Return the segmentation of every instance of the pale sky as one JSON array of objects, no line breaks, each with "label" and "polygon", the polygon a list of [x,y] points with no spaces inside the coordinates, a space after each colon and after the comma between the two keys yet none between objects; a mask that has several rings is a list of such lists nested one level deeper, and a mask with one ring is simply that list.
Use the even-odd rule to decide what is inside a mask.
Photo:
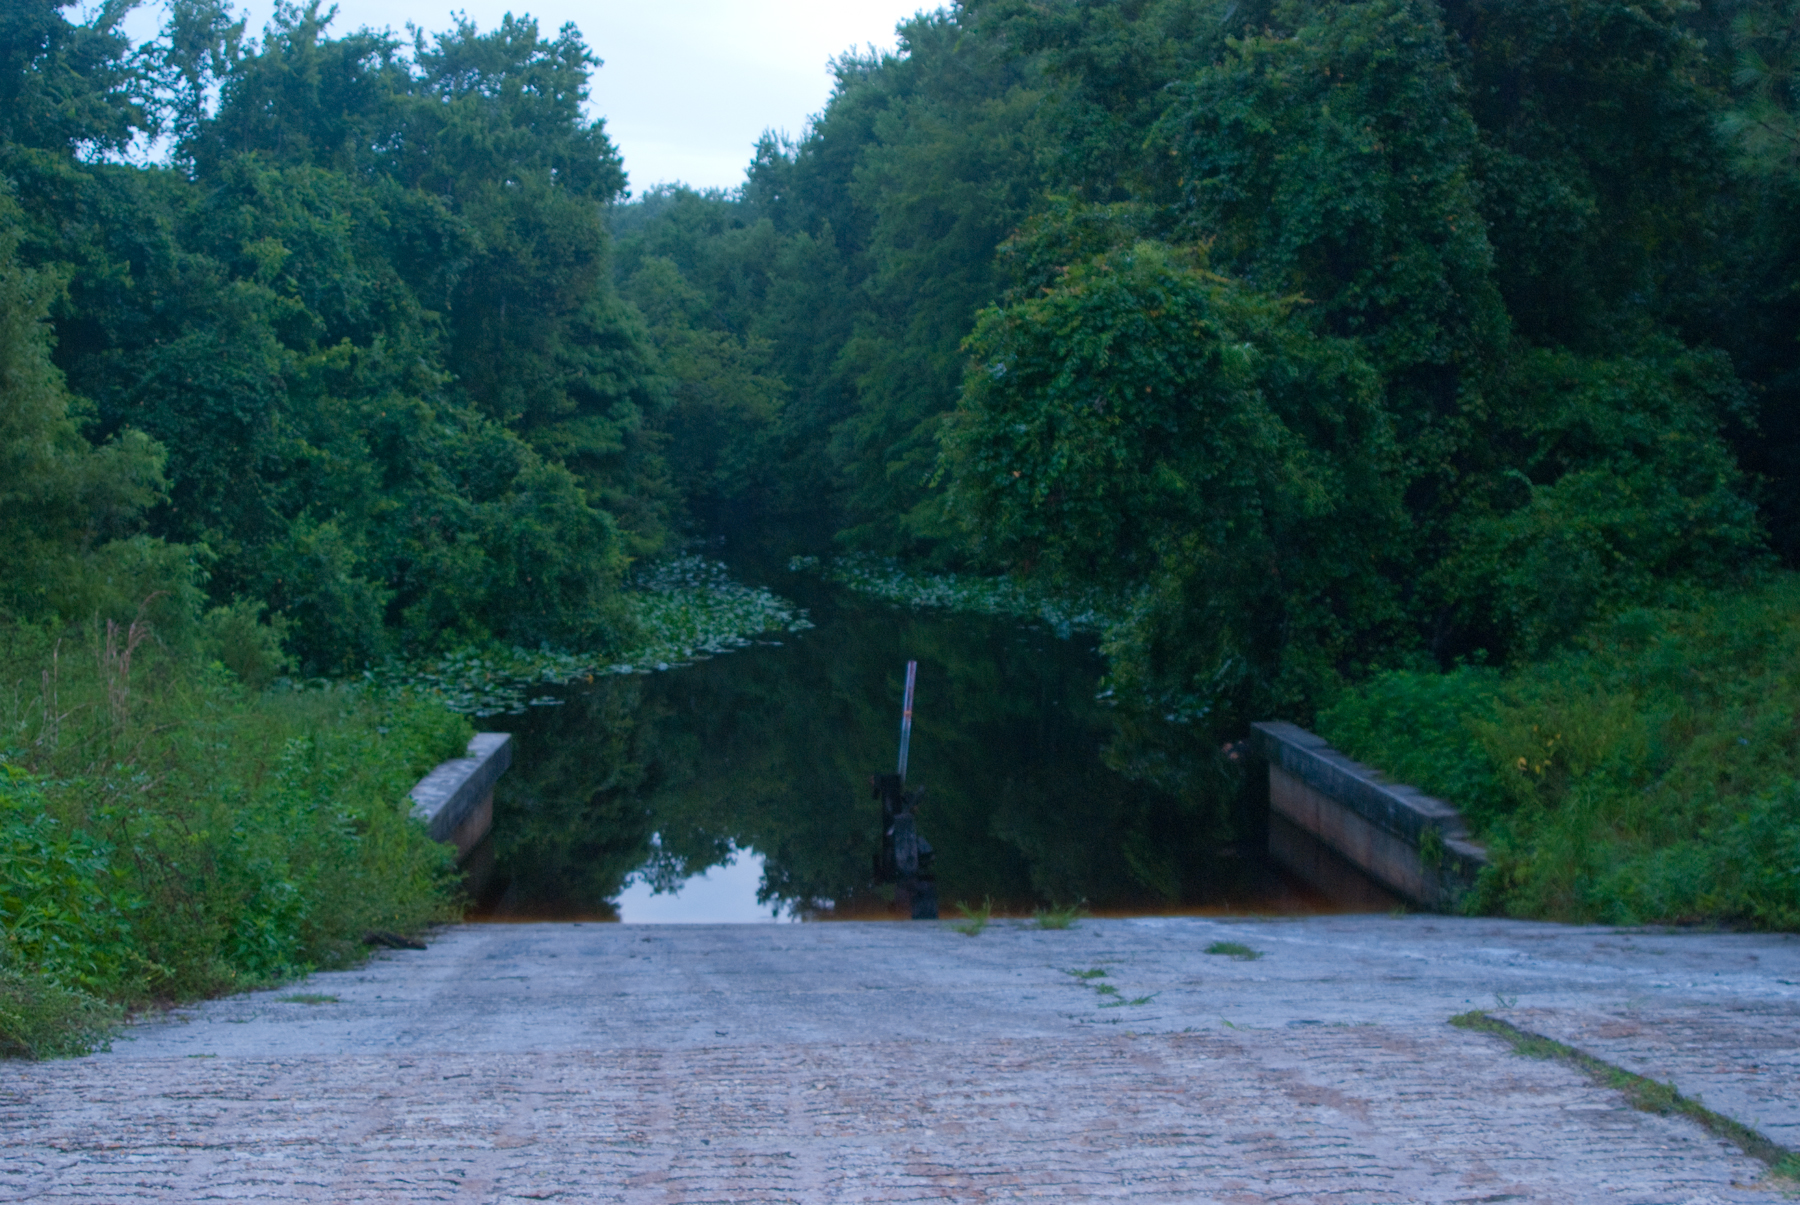
[{"label": "pale sky", "polygon": [[[936,0],[637,0],[340,0],[336,34],[366,25],[402,31],[409,20],[432,32],[448,27],[452,10],[462,10],[485,32],[507,12],[534,16],[547,36],[571,20],[604,63],[592,79],[592,105],[624,157],[634,195],[655,183],[681,181],[697,187],[734,187],[740,183],[758,137],[766,128],[800,136],[808,119],[822,109],[832,87],[827,60],[852,48],[894,49],[896,24],[920,9],[936,9]],[[150,0],[128,19],[127,30],[139,41],[152,36],[165,17],[161,3]],[[249,16],[249,31],[259,34],[273,9],[273,0],[238,0],[238,13]]]}]

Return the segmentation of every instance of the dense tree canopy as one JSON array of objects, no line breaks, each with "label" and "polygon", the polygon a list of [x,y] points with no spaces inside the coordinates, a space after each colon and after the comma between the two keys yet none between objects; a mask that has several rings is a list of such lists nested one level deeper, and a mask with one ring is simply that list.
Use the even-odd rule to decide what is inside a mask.
[{"label": "dense tree canopy", "polygon": [[[182,548],[216,600],[259,598],[287,619],[294,650],[312,670],[345,670],[388,651],[488,638],[603,643],[616,622],[614,596],[628,558],[661,548],[670,501],[651,429],[666,397],[640,320],[613,290],[604,211],[626,185],[617,152],[582,108],[593,60],[571,27],[549,41],[525,18],[483,34],[467,23],[407,48],[385,33],[330,37],[319,5],[285,9],[255,49],[211,0],[181,0],[162,41],[134,52],[112,32],[110,15],[76,28],[43,0],[9,34],[16,100],[0,161],[19,201],[5,222],[22,273],[58,283],[54,367],[91,406],[87,430],[101,457],[142,460],[141,480],[167,490],[160,506],[139,500],[151,537]],[[167,166],[133,167],[103,152],[160,129],[176,139]]]},{"label": "dense tree canopy", "polygon": [[[620,575],[685,532],[759,532],[800,552],[836,546],[1010,572],[1113,601],[1109,644],[1118,695],[1188,719],[1306,711],[1374,669],[1541,656],[1598,615],[1800,558],[1799,19],[1793,0],[1621,3],[1604,0],[970,0],[904,22],[898,52],[838,58],[832,98],[797,142],[766,137],[729,193],[662,186],[629,200],[621,158],[584,106],[596,59],[572,26],[546,38],[528,17],[413,36],[333,28],[320,6],[290,7],[256,40],[219,0],[177,0],[158,41],[130,47],[110,6],[78,25],[52,0],[11,5],[0,28],[4,347],[14,479],[63,482],[5,495],[46,515],[7,541],[9,608],[61,607],[44,566],[123,554],[218,605],[266,603],[305,665],[339,671],[386,652],[492,639],[602,645],[616,635]],[[164,163],[124,153],[152,134],[171,150]]]},{"label": "dense tree canopy", "polygon": [[665,190],[615,210],[623,275],[663,260],[662,289],[689,299],[650,318],[659,342],[706,330],[754,352],[779,404],[713,437],[745,440],[711,513],[856,547],[998,568],[1114,598],[1120,619],[1108,639],[1119,697],[1232,723],[1279,708],[1298,715],[1377,667],[1537,657],[1607,610],[1728,581],[1800,549],[1800,401],[1793,124],[1799,20],[1793,3],[1626,4],[1581,0],[1370,0],[1346,4],[1209,0],[973,0],[905,24],[897,55],[840,59],[833,99],[798,144],[764,143],[736,194]]}]

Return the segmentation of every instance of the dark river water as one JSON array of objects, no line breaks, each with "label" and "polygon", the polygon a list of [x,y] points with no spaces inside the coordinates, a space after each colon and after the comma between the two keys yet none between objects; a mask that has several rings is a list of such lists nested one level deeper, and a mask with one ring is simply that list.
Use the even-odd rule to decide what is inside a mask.
[{"label": "dark river water", "polygon": [[[997,915],[1083,902],[1095,914],[1198,912],[1288,914],[1336,910],[1323,895],[1266,860],[1266,832],[1252,793],[1238,789],[1243,766],[1181,750],[1181,735],[1125,731],[1115,711],[1094,699],[1102,667],[1091,637],[1060,638],[1042,624],[892,606],[800,574],[773,573],[762,580],[807,608],[816,627],[660,674],[610,677],[548,693],[560,702],[483,723],[516,734],[515,762],[497,790],[494,836],[476,860],[492,860],[470,919],[761,920],[900,917],[891,890],[872,881],[883,821],[869,776],[895,770],[905,662],[919,662],[908,786],[925,788],[917,826],[936,851],[937,890],[945,916],[957,916],[956,903],[991,900]],[[1173,791],[1118,773],[1109,760],[1193,762]]]}]

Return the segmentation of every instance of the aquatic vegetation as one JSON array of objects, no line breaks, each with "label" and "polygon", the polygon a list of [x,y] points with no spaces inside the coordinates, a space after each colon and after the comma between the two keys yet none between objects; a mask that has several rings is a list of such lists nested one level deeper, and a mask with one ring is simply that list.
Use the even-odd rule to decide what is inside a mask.
[{"label": "aquatic vegetation", "polygon": [[1103,632],[1118,608],[1096,592],[1076,598],[1056,596],[1010,577],[920,573],[906,568],[893,559],[855,555],[825,560],[815,557],[795,557],[788,563],[790,571],[817,571],[827,580],[898,605],[1001,616],[1044,622],[1064,638],[1077,632]]},{"label": "aquatic vegetation", "polygon": [[365,680],[384,690],[408,689],[432,698],[454,711],[478,717],[524,713],[530,706],[556,706],[561,700],[532,690],[534,686],[590,682],[601,675],[655,673],[753,645],[759,635],[805,631],[813,626],[805,611],[765,589],[735,582],[724,564],[691,554],[658,563],[638,573],[624,599],[638,637],[628,648],[603,655],[542,647],[476,646],[412,662],[391,661],[365,671]]},{"label": "aquatic vegetation", "polygon": [[1259,959],[1263,954],[1242,943],[1221,941],[1210,943],[1204,951],[1210,955],[1228,956],[1235,960],[1248,961]]}]

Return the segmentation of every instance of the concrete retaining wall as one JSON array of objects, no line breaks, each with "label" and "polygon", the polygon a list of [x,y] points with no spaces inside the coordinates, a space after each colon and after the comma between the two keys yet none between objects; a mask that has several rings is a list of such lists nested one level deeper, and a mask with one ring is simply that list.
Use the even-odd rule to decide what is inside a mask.
[{"label": "concrete retaining wall", "polygon": [[[1253,724],[1255,750],[1268,762],[1271,813],[1306,831],[1382,885],[1416,905],[1437,910],[1453,910],[1487,861],[1485,849],[1469,839],[1468,825],[1454,807],[1405,785],[1392,783],[1374,769],[1351,760],[1317,736],[1285,721]],[[1271,854],[1281,861],[1283,852],[1272,839]],[[1294,866],[1295,871],[1305,875],[1306,867]]]},{"label": "concrete retaining wall", "polygon": [[410,794],[414,802],[412,814],[424,821],[433,840],[456,845],[459,862],[484,839],[492,825],[494,784],[512,762],[512,737],[503,733],[478,733],[469,741],[468,757],[442,762],[415,786]]}]

